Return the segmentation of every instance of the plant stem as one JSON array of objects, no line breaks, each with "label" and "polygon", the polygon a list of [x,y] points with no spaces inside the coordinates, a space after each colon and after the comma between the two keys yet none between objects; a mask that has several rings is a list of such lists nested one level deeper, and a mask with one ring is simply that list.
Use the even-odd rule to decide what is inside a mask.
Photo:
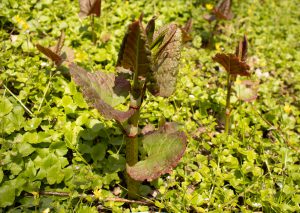
[{"label": "plant stem", "polygon": [[33,114],[22,102],[16,95],[14,95],[12,91],[10,91],[8,87],[5,87],[7,86],[3,84],[3,86],[13,97],[14,98],[16,99],[25,110],[30,116],[35,116]]},{"label": "plant stem", "polygon": [[231,80],[231,76],[228,72],[227,81],[227,94],[226,101],[225,118],[225,131],[226,135],[228,135],[230,130],[230,119],[231,109],[230,102],[231,90],[232,84]]},{"label": "plant stem", "polygon": [[92,39],[94,46],[96,43],[96,37],[95,30],[94,17],[95,17],[92,13],[91,16],[91,20],[92,34]]},{"label": "plant stem", "polygon": [[[134,82],[131,97],[130,106],[131,108],[135,108],[137,109],[135,113],[133,115],[128,121],[127,134],[128,138],[126,144],[126,160],[127,166],[134,166],[138,161],[138,126],[140,115],[140,108],[143,98],[141,93],[139,89],[138,80],[139,79],[134,79]],[[131,199],[136,199],[140,196],[138,196],[139,182],[134,180],[130,177],[128,173],[126,173],[126,177],[128,193],[128,197]]]}]

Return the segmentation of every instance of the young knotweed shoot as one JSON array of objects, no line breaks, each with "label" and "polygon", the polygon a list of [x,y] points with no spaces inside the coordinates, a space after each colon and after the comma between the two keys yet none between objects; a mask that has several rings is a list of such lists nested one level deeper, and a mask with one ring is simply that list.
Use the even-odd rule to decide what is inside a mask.
[{"label": "young knotweed shoot", "polygon": [[66,34],[62,31],[61,30],[61,34],[58,40],[56,45],[48,48],[43,46],[39,44],[36,44],[37,49],[42,53],[45,55],[58,67],[65,61],[70,62],[72,62],[74,58],[74,54],[72,50],[70,48],[66,47],[64,47],[65,35]]},{"label": "young knotweed shoot", "polygon": [[[233,14],[231,10],[232,2],[232,0],[221,0],[217,5],[217,6],[213,8],[212,12],[213,13],[209,15],[209,14],[204,15],[204,19],[208,21],[210,24],[210,36],[208,41],[208,45],[211,46],[213,43],[213,39],[216,32],[218,28],[220,20],[230,20],[233,18]],[[216,22],[212,28],[211,24],[214,20]]]},{"label": "young knotweed shoot", "polygon": [[82,19],[88,16],[92,17],[91,18],[92,37],[92,40],[95,45],[97,40],[95,30],[94,17],[100,17],[101,13],[101,0],[79,0],[80,10],[79,14],[78,14],[81,20]]},{"label": "young knotweed shoot", "polygon": [[[72,63],[70,66],[70,72],[73,79],[81,88],[86,99],[107,119],[114,119],[127,137],[126,146],[126,179],[129,198],[137,198],[139,186],[139,181],[151,181],[157,178],[161,175],[169,172],[177,165],[185,150],[186,144],[186,137],[184,133],[171,128],[166,124],[158,130],[148,132],[141,140],[143,146],[148,156],[144,159],[139,160],[138,155],[140,109],[145,98],[146,89],[154,96],[169,97],[175,90],[181,46],[181,30],[174,24],[169,24],[155,31],[155,17],[150,20],[145,29],[142,23],[142,15],[138,20],[134,21],[128,26],[128,30],[124,37],[119,54],[116,70],[117,70],[117,75],[102,72],[90,73]],[[114,107],[127,101],[126,97],[130,97],[130,102],[127,111],[120,111]]]},{"label": "young knotweed shoot", "polygon": [[240,41],[236,49],[236,50],[235,54],[233,54],[217,53],[213,58],[213,60],[217,62],[223,66],[227,72],[227,95],[226,100],[225,121],[225,133],[228,134],[230,129],[230,117],[231,111],[230,100],[232,87],[237,75],[244,76],[250,76],[250,67],[246,62],[247,56],[248,44],[246,36],[244,36],[243,40]]}]

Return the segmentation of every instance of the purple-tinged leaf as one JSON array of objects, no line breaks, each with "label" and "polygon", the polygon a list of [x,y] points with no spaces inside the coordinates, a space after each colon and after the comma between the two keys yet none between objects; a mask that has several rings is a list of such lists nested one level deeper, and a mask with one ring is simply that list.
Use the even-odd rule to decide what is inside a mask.
[{"label": "purple-tinged leaf", "polygon": [[56,66],[60,66],[62,64],[63,60],[61,56],[57,53],[52,50],[51,48],[43,47],[42,45],[36,44],[37,49],[42,53],[48,57],[51,61],[53,61]]},{"label": "purple-tinged leaf", "polygon": [[257,99],[258,93],[258,83],[250,80],[245,80],[235,84],[235,89],[238,99],[242,100],[246,102],[251,102]]},{"label": "purple-tinged leaf", "polygon": [[78,14],[81,19],[92,14],[98,17],[101,15],[101,0],[79,0],[80,10],[79,14]]},{"label": "purple-tinged leaf", "polygon": [[148,155],[148,157],[144,160],[140,161],[133,166],[127,165],[127,172],[132,179],[139,181],[145,181],[143,180],[151,181],[158,178],[162,174],[170,173],[172,169],[176,166],[183,155],[186,148],[186,135],[182,132],[178,132],[168,128],[164,128],[150,133],[145,136],[142,141],[144,148]]},{"label": "purple-tinged leaf", "polygon": [[236,48],[236,53],[235,53],[236,55],[239,59],[240,60],[244,62],[245,62],[247,58],[248,44],[246,36],[244,34],[243,40],[241,40],[238,44]]},{"label": "purple-tinged leaf", "polygon": [[217,53],[212,59],[222,65],[229,74],[233,75],[250,76],[250,71],[249,73],[250,67],[243,61],[239,60],[239,59],[235,54],[231,54]]},{"label": "purple-tinged leaf", "polygon": [[145,78],[152,74],[151,63],[151,54],[147,40],[147,36],[145,31],[139,19],[138,20],[133,22],[133,23],[129,25],[128,30],[123,40],[121,48],[119,54],[117,65],[125,68],[126,69],[130,70],[138,76]]},{"label": "purple-tinged leaf", "polygon": [[154,42],[159,41],[162,36],[162,40],[158,46],[153,47],[153,58],[154,64],[153,68],[154,72],[154,81],[150,82],[148,89],[153,95],[165,97],[169,97],[174,91],[176,86],[176,82],[178,71],[178,67],[180,58],[181,44],[182,43],[181,38],[181,32],[175,24],[171,24],[161,28],[156,32],[154,34],[153,38]]},{"label": "purple-tinged leaf", "polygon": [[213,12],[217,19],[220,19],[229,20],[233,18],[233,14],[231,10],[232,0],[224,0],[220,2],[213,10]]},{"label": "purple-tinged leaf", "polygon": [[192,40],[191,31],[192,31],[193,21],[191,17],[181,29],[182,33],[182,42],[185,43],[191,40]]},{"label": "purple-tinged leaf", "polygon": [[155,28],[155,21],[157,17],[155,16],[153,16],[149,22],[147,24],[146,29],[145,29],[149,44],[151,44],[153,39],[153,36]]},{"label": "purple-tinged leaf", "polygon": [[129,93],[130,84],[127,80],[121,77],[115,77],[115,75],[111,73],[104,73],[99,71],[95,73],[90,73],[73,63],[70,63],[70,72],[73,79],[75,83],[81,87],[84,96],[105,118],[110,119],[114,119],[120,122],[126,121],[135,111],[134,109],[130,109],[126,112],[114,109],[113,107],[124,102],[126,97]]}]

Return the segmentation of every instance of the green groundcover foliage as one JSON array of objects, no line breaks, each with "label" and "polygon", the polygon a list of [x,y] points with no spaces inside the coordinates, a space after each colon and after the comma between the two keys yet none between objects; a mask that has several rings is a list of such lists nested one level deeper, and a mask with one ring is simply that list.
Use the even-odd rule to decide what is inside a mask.
[{"label": "green groundcover foliage", "polygon": [[[258,0],[229,1],[199,0],[152,1],[102,0],[79,1],[64,0],[0,0],[0,212],[151,212],[300,212],[300,1]],[[139,162],[133,166],[126,164],[126,142],[130,134],[126,136],[120,126],[127,122],[122,113],[117,117],[100,114],[85,97],[70,74],[70,65],[76,68],[78,75],[91,76],[101,70],[97,75],[110,80],[121,71],[123,76],[131,77],[130,66],[144,66],[144,55],[150,56],[149,52],[134,54],[140,63],[131,63],[131,55],[124,50],[120,56],[123,38],[128,34],[128,26],[142,19],[147,33],[139,32],[133,40],[147,41],[153,58],[147,58],[147,70],[155,73],[154,78],[149,78],[149,90],[141,88],[144,99],[139,109],[140,115],[138,126]],[[116,96],[114,84],[105,82],[93,85],[92,78],[85,78],[84,86],[93,91],[118,112],[128,112],[129,105],[122,104],[131,101],[129,96]],[[247,65],[247,76],[235,75],[228,80],[226,69],[230,69],[230,64],[226,63],[226,57]],[[134,179],[139,181],[138,198],[130,201],[126,184],[127,171]],[[245,35],[247,39],[247,57],[238,58],[239,44]],[[182,41],[181,47],[164,46],[173,40],[180,41],[179,34]],[[140,74],[138,81],[145,82],[147,72]],[[227,132],[224,125],[230,113],[230,119]],[[229,102],[227,93],[228,81],[231,87]],[[140,42],[130,46],[134,49],[141,48]],[[163,26],[180,30],[167,32]],[[230,104],[230,112],[225,110]]]}]

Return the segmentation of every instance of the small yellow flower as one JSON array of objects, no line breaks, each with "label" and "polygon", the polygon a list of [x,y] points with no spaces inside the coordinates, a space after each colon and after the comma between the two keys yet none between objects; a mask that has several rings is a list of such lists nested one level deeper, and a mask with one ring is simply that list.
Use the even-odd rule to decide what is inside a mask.
[{"label": "small yellow flower", "polygon": [[220,43],[216,43],[215,46],[216,50],[219,51],[221,50],[221,44]]},{"label": "small yellow flower", "polygon": [[292,109],[290,105],[289,104],[285,104],[284,109],[284,110],[288,115],[290,113]]},{"label": "small yellow flower", "polygon": [[211,4],[206,4],[205,6],[207,10],[212,10],[214,6]]},{"label": "small yellow flower", "polygon": [[46,209],[41,212],[43,213],[49,213],[50,212],[50,208],[46,208]]},{"label": "small yellow flower", "polygon": [[240,79],[236,79],[235,83],[236,85],[240,85],[242,81]]},{"label": "small yellow flower", "polygon": [[18,15],[17,15],[13,17],[13,19],[18,25],[22,30],[27,30],[29,28],[29,24],[23,19]]},{"label": "small yellow flower", "polygon": [[77,51],[75,54],[75,60],[76,62],[80,62],[88,60],[88,58],[89,58],[87,53],[82,51]]},{"label": "small yellow flower", "polygon": [[93,192],[93,193],[95,197],[96,198],[100,200],[102,197],[101,189],[96,188]]}]

